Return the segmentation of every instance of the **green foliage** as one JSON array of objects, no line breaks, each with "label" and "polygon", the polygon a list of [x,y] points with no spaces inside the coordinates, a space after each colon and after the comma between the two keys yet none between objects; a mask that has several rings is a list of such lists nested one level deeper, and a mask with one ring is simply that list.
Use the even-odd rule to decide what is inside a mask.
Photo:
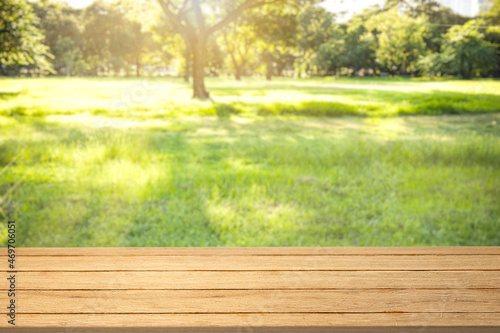
[{"label": "green foliage", "polygon": [[302,11],[298,17],[298,31],[299,45],[305,50],[312,50],[328,40],[334,32],[335,28],[335,16],[322,7],[318,6],[309,6],[304,10]]},{"label": "green foliage", "polygon": [[[329,47],[334,41],[339,35],[339,26],[335,22],[335,16],[320,6],[310,6],[301,12],[298,18],[298,29],[297,33],[298,47],[298,57],[296,65],[297,76],[301,77],[303,72],[310,75],[316,73],[318,69],[324,73],[329,72],[333,68],[335,68],[335,64],[331,64],[336,61],[331,58],[332,53]],[[327,43],[329,46],[325,46]]]},{"label": "green foliage", "polygon": [[258,39],[253,22],[245,18],[240,17],[223,28],[220,33],[219,42],[221,45],[221,51],[227,53],[229,56],[230,67],[234,72],[236,80],[240,80],[243,75],[250,70],[254,71],[257,61],[257,45]]},{"label": "green foliage", "polygon": [[337,26],[330,34],[330,38],[324,43],[317,48],[316,56],[313,62],[323,74],[330,75],[328,74],[338,75],[341,68],[346,67],[352,68],[355,72],[364,69],[372,69],[376,67],[375,58],[375,51],[377,47],[377,41],[373,34],[368,31],[361,16],[357,16],[350,20],[348,25],[343,27]]},{"label": "green foliage", "polygon": [[[213,76],[234,75],[238,81],[243,76],[263,74],[269,79],[275,76],[295,77],[323,75],[374,75],[388,71],[393,74],[438,76],[459,73],[466,76],[464,68],[456,69],[457,52],[452,51],[444,52],[446,42],[441,37],[448,33],[449,25],[461,25],[470,19],[459,16],[432,0],[390,0],[382,7],[372,7],[342,23],[337,22],[337,17],[314,1],[290,0],[268,5],[249,8],[227,21],[224,29],[210,30],[210,37],[206,41],[205,69],[202,74]],[[38,36],[56,57],[51,61],[54,71],[61,73],[70,66],[77,75],[106,76],[155,75],[183,75],[187,81],[194,71],[190,63],[194,61],[192,45],[185,45],[185,38],[177,33],[176,25],[168,19],[156,1],[144,1],[120,0],[110,3],[104,0],[97,0],[84,9],[75,9],[60,0],[40,0],[27,3],[22,0],[18,6],[32,7],[38,19],[34,18],[33,23],[43,35]],[[212,26],[245,1],[201,2],[200,6],[206,27]],[[487,13],[482,14],[476,25],[492,25],[483,31],[485,40],[496,45],[500,44],[500,35],[495,26],[497,2],[495,2]],[[470,75],[499,76],[494,65],[486,68],[473,68]],[[485,63],[492,63],[497,56],[479,46],[469,45],[476,53],[489,58]],[[82,52],[62,51],[70,47],[55,44],[70,40],[74,41],[74,49]],[[186,13],[193,11],[192,2],[174,1],[179,9],[184,3]],[[21,66],[12,64],[9,72],[19,74]],[[195,33],[204,30],[192,21]],[[187,24],[189,15],[182,14],[181,21]],[[460,49],[463,45],[455,44],[448,49]]]},{"label": "green foliage", "polygon": [[295,58],[294,53],[297,42],[296,36],[298,27],[297,24],[297,17],[298,11],[295,7],[273,6],[265,10],[252,12],[250,19],[253,23],[255,27],[255,32],[259,37],[260,41],[259,46],[261,68],[265,72],[267,79],[271,79],[272,76],[277,75],[282,76],[285,69],[293,70],[293,67]]},{"label": "green foliage", "polygon": [[[337,22],[337,17],[315,1],[287,0],[275,4],[248,8],[209,33],[211,37],[204,40],[204,71],[197,71],[204,75],[215,76],[234,75],[238,81],[242,76],[265,75],[269,80],[274,76],[295,77],[324,75],[351,76],[377,75],[381,72],[415,76],[460,75],[464,77],[485,76],[498,77],[498,58],[492,47],[500,45],[500,35],[497,24],[498,0],[476,21],[459,16],[432,0],[390,0],[382,7],[372,7],[342,23]],[[52,68],[59,73],[74,71],[78,75],[102,76],[183,75],[187,81],[194,71],[190,63],[194,61],[192,43],[186,44],[185,35],[178,35],[176,26],[155,1],[118,0],[112,3],[104,0],[96,0],[84,9],[76,9],[59,0],[42,0],[30,2],[23,0],[15,6],[29,10],[23,16],[36,30],[38,42],[43,41],[46,53],[53,53]],[[199,2],[206,28],[215,24],[246,0],[235,2]],[[31,58],[31,63],[24,61],[9,65],[9,73],[20,74],[22,69],[32,69],[37,66]],[[193,24],[195,34],[203,30],[183,12],[180,23]],[[178,9],[185,3],[185,12],[192,12],[198,3],[175,1]],[[47,58],[40,55],[37,59],[48,65]],[[490,27],[475,31],[474,25]],[[6,7],[12,0],[1,3]],[[25,52],[23,57],[30,56],[31,52]],[[450,30],[449,25],[458,25]],[[491,44],[482,43],[482,38]]]},{"label": "green foliage", "polygon": [[448,72],[447,65],[451,60],[448,55],[443,54],[436,52],[435,53],[431,53],[424,56],[421,56],[417,62],[417,67],[421,74],[425,76],[432,77],[440,76]]},{"label": "green foliage", "polygon": [[[53,50],[58,41],[66,37],[71,38],[79,47],[83,43],[79,25],[81,24],[80,19],[80,10],[72,8],[65,2],[58,0],[39,0],[30,2],[34,12],[38,18],[37,27],[40,29],[44,36],[43,43]],[[55,64],[57,70],[59,65]],[[64,66],[64,63],[58,64]]]},{"label": "green foliage", "polygon": [[48,69],[48,63],[46,59],[50,55],[46,46],[42,44],[42,35],[35,25],[37,22],[37,18],[34,14],[29,4],[24,0],[1,0],[0,5],[0,69],[5,72],[4,66],[19,65],[33,65],[43,69]]},{"label": "green foliage", "polygon": [[[479,22],[472,20],[461,26],[454,26],[442,37],[441,53],[431,53],[419,59],[418,66],[422,74],[430,76],[438,76],[448,74],[459,75],[467,80],[476,75],[487,75],[498,68],[498,46],[490,42],[485,40],[485,35],[479,31],[478,26]],[[488,30],[491,39],[495,33],[495,30]]]},{"label": "green foliage", "polygon": [[376,68],[376,55],[375,51],[377,47],[377,41],[375,36],[369,32],[359,17],[353,19],[347,27],[344,39],[344,49],[346,61],[346,67],[351,67],[356,71],[363,69],[371,69]]},{"label": "green foliage", "polygon": [[492,3],[486,12],[485,12],[481,14],[481,18],[484,19],[487,24],[496,25],[496,26],[500,26],[500,0],[491,0],[490,2]]},{"label": "green foliage", "polygon": [[368,29],[365,25],[366,20],[363,15],[359,15],[352,18],[346,26],[339,27],[330,35],[330,39],[318,47],[314,62],[323,74],[330,74],[339,75],[339,70],[343,67],[348,67],[355,71],[359,71],[363,69],[372,69],[377,67],[375,60],[375,51],[377,48],[377,39]]},{"label": "green foliage", "polygon": [[69,37],[64,37],[56,42],[53,50],[58,60],[62,62],[66,67],[67,76],[71,75],[70,74],[70,70],[81,51],[77,48],[74,41]]},{"label": "green foliage", "polygon": [[426,49],[426,45],[424,39],[429,32],[428,22],[428,18],[424,15],[414,18],[402,13],[395,7],[386,12],[383,12],[371,18],[367,24],[370,30],[376,32],[378,36],[378,45],[376,51],[377,61],[392,74],[399,70],[404,74],[416,71],[416,64],[419,56],[425,53]]},{"label": "green foliage", "polygon": [[87,74],[89,67],[87,63],[84,60],[80,59],[76,61],[74,68],[76,74],[82,76]]},{"label": "green foliage", "polygon": [[337,70],[342,67],[344,67],[348,60],[346,52],[345,43],[344,39],[332,39],[327,42],[321,45],[318,50],[315,60],[315,64],[326,74],[337,74]]},{"label": "green foliage", "polygon": [[465,25],[452,27],[445,35],[442,48],[442,52],[449,66],[451,72],[456,73],[467,79],[471,78],[477,72],[485,74],[498,67],[498,53],[495,45],[484,40],[484,34],[480,33],[477,27],[475,21],[468,21]]}]

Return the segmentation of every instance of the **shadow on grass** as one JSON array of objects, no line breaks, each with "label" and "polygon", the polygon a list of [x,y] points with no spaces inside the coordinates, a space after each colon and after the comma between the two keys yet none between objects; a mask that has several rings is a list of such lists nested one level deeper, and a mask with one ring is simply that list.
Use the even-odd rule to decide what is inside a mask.
[{"label": "shadow on grass", "polygon": [[[339,101],[316,101],[289,103],[285,102],[277,103],[248,104],[260,115],[282,115],[291,114],[309,116],[327,116],[332,117],[346,115],[356,115],[373,116],[415,114],[431,115],[500,112],[500,96],[491,94],[472,94],[456,92],[436,91],[416,92],[393,91],[370,89],[356,89],[356,85],[351,88],[339,87],[301,87],[282,85],[277,85],[264,88],[260,87],[213,88],[215,100],[219,91],[220,96],[241,95],[242,90],[248,95],[265,94],[265,91],[290,90],[290,94],[298,90],[302,94],[310,95],[313,101],[319,95],[338,97]],[[237,109],[237,103],[233,103]]]},{"label": "shadow on grass", "polygon": [[147,152],[153,156],[169,156],[159,163],[160,174],[149,181],[142,191],[141,202],[137,204],[137,209],[131,218],[132,223],[127,234],[127,246],[143,246],[147,244],[151,246],[216,246],[221,244],[218,232],[213,228],[207,209],[208,190],[202,186],[203,173],[200,166],[192,162],[192,157],[204,152],[194,148],[189,142],[184,132],[155,131],[147,139]]},{"label": "shadow on grass", "polygon": [[23,93],[21,91],[15,92],[4,92],[0,91],[0,100],[6,100],[17,97]]},{"label": "shadow on grass", "polygon": [[[13,213],[25,223],[20,231],[20,243],[25,246],[252,246],[371,245],[432,245],[497,244],[499,240],[494,231],[498,209],[489,202],[500,194],[480,178],[500,168],[498,149],[489,138],[466,136],[459,140],[405,139],[380,140],[375,137],[366,138],[357,131],[343,132],[342,128],[320,131],[300,122],[281,120],[263,120],[245,124],[213,120],[201,124],[150,129],[141,128],[100,130],[84,128],[79,125],[54,124],[39,120],[31,125],[38,139],[31,143],[29,155],[16,172],[30,171],[24,188],[15,195]],[[49,157],[37,164],[36,156],[49,152]],[[364,120],[351,118],[352,126]],[[460,137],[460,130],[448,134]],[[482,200],[470,206],[470,200]]]}]

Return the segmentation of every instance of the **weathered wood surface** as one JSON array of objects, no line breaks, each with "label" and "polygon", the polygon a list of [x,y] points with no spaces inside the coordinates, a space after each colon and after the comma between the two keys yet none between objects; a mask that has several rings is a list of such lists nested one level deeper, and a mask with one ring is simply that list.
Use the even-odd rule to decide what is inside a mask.
[{"label": "weathered wood surface", "polygon": [[[8,282],[5,277],[0,280],[0,305],[5,317],[0,324],[0,331],[37,332],[279,332],[500,332],[500,247],[396,248],[111,248],[22,248],[17,251],[16,329],[7,324]],[[7,260],[5,248],[0,256]]]}]

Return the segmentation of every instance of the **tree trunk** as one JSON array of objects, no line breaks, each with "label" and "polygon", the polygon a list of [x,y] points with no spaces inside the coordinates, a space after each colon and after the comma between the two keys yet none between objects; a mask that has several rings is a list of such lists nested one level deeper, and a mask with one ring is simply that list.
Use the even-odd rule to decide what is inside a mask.
[{"label": "tree trunk", "polygon": [[269,61],[267,63],[266,74],[266,78],[269,82],[272,78],[273,66],[271,61]]},{"label": "tree trunk", "polygon": [[300,49],[299,50],[297,60],[296,73],[296,77],[300,79],[302,75],[302,68],[301,70],[302,64],[302,53]]},{"label": "tree trunk", "polygon": [[242,68],[240,66],[236,66],[235,77],[235,78],[237,81],[241,81],[242,75]]},{"label": "tree trunk", "polygon": [[473,74],[473,69],[471,63],[472,62],[467,61],[466,64],[466,79],[471,79]]},{"label": "tree trunk", "polygon": [[185,55],[185,67],[184,76],[184,80],[187,84],[189,82],[190,74],[190,63],[191,53],[189,48],[186,44]]},{"label": "tree trunk", "polygon": [[278,68],[277,69],[277,76],[283,77],[281,76],[283,76],[283,72],[286,65],[282,64],[279,64]]},{"label": "tree trunk", "polygon": [[204,80],[205,76],[204,70],[206,58],[206,37],[200,35],[197,40],[193,46],[193,98],[204,100],[209,99],[209,94],[205,88],[205,84]]},{"label": "tree trunk", "polygon": [[141,68],[140,59],[138,58],[136,58],[136,76],[139,77],[141,76],[140,70]]},{"label": "tree trunk", "polygon": [[233,65],[235,69],[235,78],[237,81],[241,81],[242,72],[243,64],[243,60],[241,65],[239,65],[234,53],[237,51],[233,50],[235,49],[228,46],[230,45],[229,43],[226,34],[224,34],[224,39],[228,47],[230,56],[233,63]]},{"label": "tree trunk", "polygon": [[70,77],[70,68],[68,64],[67,63],[66,70],[66,77]]}]

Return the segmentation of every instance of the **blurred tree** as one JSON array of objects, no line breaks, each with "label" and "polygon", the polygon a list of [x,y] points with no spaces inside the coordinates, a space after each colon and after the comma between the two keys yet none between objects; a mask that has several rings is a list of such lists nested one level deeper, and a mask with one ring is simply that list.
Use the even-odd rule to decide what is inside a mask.
[{"label": "blurred tree", "polygon": [[277,75],[282,75],[285,68],[293,68],[297,45],[297,29],[298,23],[297,18],[300,8],[293,6],[272,6],[252,13],[251,20],[255,27],[255,32],[259,37],[259,47],[260,61],[264,68],[265,75],[267,80],[271,80],[272,76]]},{"label": "blurred tree", "polygon": [[124,69],[128,70],[131,66],[135,67],[137,77],[141,75],[141,71],[143,59],[150,50],[154,50],[157,46],[151,32],[144,31],[141,23],[129,19],[126,14],[128,8],[120,2],[109,4],[101,0],[97,0],[85,9],[83,18],[84,22],[84,29],[83,33],[84,41],[83,53],[88,64],[90,65],[92,73],[95,75],[103,71],[107,74],[113,69],[114,74],[117,75]]},{"label": "blurred tree", "polygon": [[482,13],[481,16],[485,23],[489,25],[500,26],[500,0],[489,0],[493,3],[491,5],[486,12]]},{"label": "blurred tree", "polygon": [[384,6],[385,10],[390,10],[395,7],[401,9],[406,12],[410,16],[415,18],[423,14],[427,15],[428,17],[438,12],[441,6],[439,2],[435,0],[387,0]]},{"label": "blurred tree", "polygon": [[428,48],[432,52],[439,52],[442,44],[441,36],[449,30],[451,26],[456,25],[462,25],[467,22],[471,18],[467,18],[455,13],[451,9],[446,7],[440,6],[437,10],[433,12],[428,15],[430,28],[429,29],[429,34],[425,35],[424,39]]},{"label": "blurred tree", "polygon": [[[207,53],[207,45],[208,37],[228,24],[232,22],[249,10],[253,8],[269,5],[286,5],[290,0],[249,0],[231,1],[227,0],[221,1],[184,0],[180,1],[170,0],[158,0],[166,15],[177,31],[182,36],[187,48],[191,50],[193,58],[193,97],[200,99],[208,99],[209,95],[205,88],[204,78]],[[304,2],[301,0],[295,0],[295,2]]]},{"label": "blurred tree", "polygon": [[[478,24],[488,26],[485,30],[485,40],[497,45],[497,50],[500,54],[500,0],[491,0],[492,3],[488,10],[480,15],[480,19],[478,20]],[[494,74],[496,77],[500,77],[500,63],[497,64],[497,69]]]},{"label": "blurred tree", "polygon": [[127,68],[127,63],[124,58],[125,57],[112,55],[109,59],[109,63],[110,65],[113,70],[115,76],[120,76],[122,70]]},{"label": "blurred tree", "polygon": [[130,21],[120,14],[119,16],[114,18],[114,21],[119,25],[119,29],[110,29],[110,39],[109,44],[111,57],[113,57],[116,65],[120,58],[121,68],[125,67],[127,63],[135,65],[136,73],[137,77],[141,76],[141,70],[143,57],[153,46],[154,42],[151,33],[142,31],[141,23]]},{"label": "blurred tree", "polygon": [[387,0],[385,6],[385,10],[389,10],[393,8],[397,8],[406,14],[413,18],[417,18],[423,15],[427,17],[430,25],[429,32],[424,37],[427,47],[434,52],[439,52],[441,43],[441,35],[447,32],[448,29],[453,25],[462,25],[471,18],[464,17],[454,12],[451,8],[443,6],[442,4],[435,0]]},{"label": "blurred tree", "polygon": [[345,66],[352,68],[355,71],[359,71],[362,69],[373,69],[377,66],[375,61],[376,57],[375,51],[377,47],[377,41],[374,35],[370,32],[368,30],[364,24],[365,20],[360,16],[355,16],[348,22],[344,36]]},{"label": "blurred tree", "polygon": [[444,36],[442,51],[442,56],[441,60],[447,65],[451,72],[457,73],[465,79],[469,79],[477,73],[475,72],[484,73],[494,70],[498,67],[498,56],[497,45],[484,40],[484,34],[479,31],[477,21],[472,20],[461,26],[453,26]]},{"label": "blurred tree", "polygon": [[208,75],[213,76],[219,76],[222,70],[224,65],[225,55],[222,50],[215,36],[213,35],[208,38],[207,43],[207,56],[206,67]]},{"label": "blurred tree", "polygon": [[116,24],[113,20],[112,15],[103,1],[97,0],[87,7],[85,9],[83,15],[83,23],[84,27],[82,36],[84,40],[83,49],[84,57],[90,68],[91,75],[98,75],[102,73],[107,73],[109,68],[109,60],[111,56],[110,47],[110,41],[113,30],[115,30]]},{"label": "blurred tree", "polygon": [[43,35],[36,26],[37,18],[33,12],[31,6],[24,0],[1,0],[0,5],[0,69],[3,75],[7,75],[7,66],[16,65],[33,65],[39,68],[51,70],[47,59],[50,55],[48,47],[42,44]]},{"label": "blurred tree", "polygon": [[[121,13],[121,26],[122,43],[121,47],[123,51],[122,55],[128,64],[134,65],[136,70],[136,76],[141,76],[141,70],[146,60],[150,60],[161,61],[170,59],[168,51],[164,57],[157,57],[158,53],[162,48],[161,42],[155,35],[158,21],[160,17],[157,5],[149,1],[118,0],[114,5],[115,9],[119,9]],[[118,56],[117,52],[112,55]],[[156,53],[155,57],[152,53]]]},{"label": "blurred tree", "polygon": [[335,16],[322,7],[313,5],[314,6],[309,6],[299,14],[297,31],[298,51],[297,76],[300,78],[303,70],[307,72],[310,68],[312,61],[321,45],[328,42],[333,36],[338,26],[335,22]]},{"label": "blurred tree", "polygon": [[374,16],[367,23],[367,27],[377,35],[378,45],[376,52],[377,59],[381,66],[385,68],[392,74],[399,70],[403,74],[410,73],[416,70],[416,62],[421,55],[425,54],[426,46],[424,39],[429,32],[428,18],[424,15],[414,18],[400,12],[399,8],[395,7],[387,11]]},{"label": "blurred tree", "polygon": [[87,75],[88,69],[88,64],[82,59],[78,59],[75,64],[74,69],[77,75]]},{"label": "blurred tree", "polygon": [[417,67],[420,72],[420,74],[426,76],[431,77],[440,76],[447,73],[447,65],[451,59],[447,59],[443,54],[437,52],[433,52],[428,54],[424,56],[421,56],[417,62]]},{"label": "blurred tree", "polygon": [[240,17],[229,24],[221,30],[222,39],[221,43],[223,46],[222,50],[228,53],[232,66],[236,80],[240,81],[242,76],[247,68],[252,65],[250,64],[256,61],[257,56],[256,52],[257,36],[255,32],[255,26],[246,18]]},{"label": "blurred tree", "polygon": [[163,16],[158,19],[152,27],[151,30],[153,34],[153,37],[158,45],[162,45],[159,48],[163,55],[167,57],[170,61],[172,58],[177,59],[178,73],[183,76],[185,83],[189,82],[190,75],[190,67],[192,59],[192,53],[188,46],[184,43],[181,36],[177,34],[174,27],[165,15],[164,13]]},{"label": "blurred tree", "polygon": [[[37,25],[44,35],[43,43],[49,47],[53,52],[57,42],[63,38],[68,37],[73,40],[77,47],[80,47],[82,43],[82,37],[78,26],[81,10],[70,7],[67,3],[57,0],[41,0],[34,2],[30,2],[36,15],[39,19]],[[53,61],[56,68],[58,63],[64,63],[59,61],[56,54],[56,56]]]},{"label": "blurred tree", "polygon": [[57,60],[61,61],[64,65],[66,69],[66,76],[69,77],[71,72],[71,68],[75,62],[77,57],[80,53],[79,47],[76,47],[74,40],[69,37],[65,37],[58,40],[55,45],[53,50]]},{"label": "blurred tree", "polygon": [[348,61],[344,38],[331,38],[328,42],[324,43],[319,47],[315,61],[316,64],[321,71],[326,75],[338,75],[338,71],[341,67],[345,67]]}]

